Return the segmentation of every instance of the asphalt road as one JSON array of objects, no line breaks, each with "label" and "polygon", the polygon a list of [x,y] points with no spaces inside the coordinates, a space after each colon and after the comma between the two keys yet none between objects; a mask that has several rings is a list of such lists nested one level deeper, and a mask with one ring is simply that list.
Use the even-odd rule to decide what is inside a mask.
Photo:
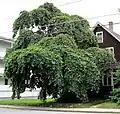
[{"label": "asphalt road", "polygon": [[[45,111],[39,111],[25,110],[20,110],[10,109],[0,108],[0,114],[88,114],[87,113],[83,113],[71,112],[59,112]],[[96,113],[94,113],[94,114],[98,114]],[[90,113],[89,114],[91,114],[93,113]]]}]

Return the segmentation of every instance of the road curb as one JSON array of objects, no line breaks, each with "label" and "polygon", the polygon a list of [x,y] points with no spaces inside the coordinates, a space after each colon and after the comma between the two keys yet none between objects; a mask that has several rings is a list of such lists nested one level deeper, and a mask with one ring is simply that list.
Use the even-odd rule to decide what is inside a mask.
[{"label": "road curb", "polygon": [[89,113],[119,113],[120,114],[120,109],[108,109],[94,108],[44,108],[34,107],[30,107],[24,106],[26,107],[21,106],[17,106],[5,105],[0,105],[0,108],[6,108],[13,109],[26,110],[41,111],[48,111],[63,112],[74,112]]}]

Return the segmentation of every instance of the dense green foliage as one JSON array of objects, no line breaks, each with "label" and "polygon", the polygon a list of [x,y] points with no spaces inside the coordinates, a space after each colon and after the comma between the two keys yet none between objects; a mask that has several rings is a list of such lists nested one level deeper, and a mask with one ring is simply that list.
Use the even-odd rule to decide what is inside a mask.
[{"label": "dense green foliage", "polygon": [[90,53],[91,53],[94,58],[96,65],[97,65],[101,75],[101,77],[105,75],[107,76],[108,74],[110,76],[114,74],[112,74],[114,67],[115,69],[116,63],[116,61],[114,57],[113,53],[112,53],[106,49],[102,49],[94,47],[93,47],[86,50]]},{"label": "dense green foliage", "polygon": [[116,86],[119,86],[120,84],[120,65],[118,65],[114,71],[113,73],[114,75],[114,82]]},{"label": "dense green foliage", "polygon": [[[80,101],[87,101],[88,99],[87,94],[87,90],[95,90],[99,89],[100,74],[95,63],[89,60],[88,57],[87,58],[82,51],[80,54],[75,54],[77,53],[70,52],[67,50],[65,50],[64,54],[65,54],[63,59],[64,63],[65,67],[64,65],[62,72],[63,74],[62,76],[64,77],[59,77],[59,90],[63,89],[62,93],[61,93],[63,97],[65,94],[69,95],[71,93],[75,93],[75,94]],[[64,98],[64,101],[67,100],[68,95],[66,98],[65,100]],[[83,56],[84,54],[84,57],[81,56]]]},{"label": "dense green foliage", "polygon": [[[69,102],[70,99],[84,102],[88,101],[88,97],[87,93],[89,89],[91,91],[95,90],[98,93],[102,74],[107,73],[111,74],[112,69],[115,64],[114,56],[109,52],[105,50],[101,50],[98,48],[97,39],[93,33],[89,28],[89,23],[83,18],[79,16],[75,15],[70,16],[70,15],[62,13],[62,12],[50,3],[46,3],[38,8],[31,11],[22,11],[19,16],[15,21],[13,25],[13,37],[15,40],[13,47],[5,56],[5,76],[12,81],[11,85],[13,90],[12,98],[14,99],[16,95],[19,100],[20,94],[24,92],[26,88],[30,88],[32,90],[36,88],[41,88],[38,98],[44,99],[45,101],[47,95],[51,95],[55,98],[59,98],[59,101]],[[95,46],[97,48],[91,48]]]},{"label": "dense green foliage", "polygon": [[[48,85],[49,85],[54,82],[55,76],[56,78],[58,74],[59,75],[61,67],[62,61],[59,55],[56,54],[47,50],[43,49],[39,47],[32,46],[22,50],[17,50],[9,54],[5,61],[7,61],[5,65],[8,68],[5,68],[5,74],[8,78],[12,79],[12,86],[14,89],[13,91],[15,96],[15,92],[20,92],[20,93],[24,92],[26,87],[28,86],[29,88],[34,89],[36,85],[38,87],[42,87],[46,89],[47,89]],[[27,80],[27,84],[26,86],[25,80]],[[28,81],[30,81],[29,85],[28,82]],[[22,83],[19,83],[20,82]],[[19,91],[20,90],[22,91]]]},{"label": "dense green foliage", "polygon": [[116,89],[114,89],[111,94],[110,99],[112,102],[116,102],[116,103],[120,104],[120,88]]},{"label": "dense green foliage", "polygon": [[[55,36],[59,34],[68,34],[73,37],[75,41],[79,48],[86,48],[91,47],[95,47],[99,44],[97,44],[97,40],[95,36],[91,30],[88,28],[90,27],[88,21],[83,18],[79,16],[75,15],[70,16],[70,15],[62,13],[60,10],[53,6],[53,4],[45,3],[45,4],[36,9],[33,10],[29,12],[27,11],[22,11],[20,14],[20,15],[15,21],[13,25],[13,34],[14,32],[13,38],[18,34],[16,33],[20,34],[23,29],[27,30],[31,30],[35,33],[39,34],[41,38],[42,37],[51,36]],[[21,38],[19,38],[20,41],[18,42],[22,42],[18,45],[23,44],[24,44],[24,37],[21,41]],[[30,34],[29,38],[31,35],[31,33],[25,33],[27,37],[27,34]]]},{"label": "dense green foliage", "polygon": [[28,30],[22,30],[21,29],[20,34],[17,38],[17,39],[13,45],[13,48],[14,50],[27,48],[29,44],[32,44],[37,43],[40,39],[41,41],[40,35],[37,35],[39,34],[32,32],[34,31]]}]

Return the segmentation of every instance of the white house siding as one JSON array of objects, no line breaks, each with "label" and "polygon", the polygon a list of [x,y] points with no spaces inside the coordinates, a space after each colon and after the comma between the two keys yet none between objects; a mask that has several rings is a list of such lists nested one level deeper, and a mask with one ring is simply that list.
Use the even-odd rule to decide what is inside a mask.
[{"label": "white house siding", "polygon": [[[7,49],[11,48],[11,42],[7,42],[3,40],[0,40],[0,76],[3,76],[3,73],[4,73],[4,62],[3,62],[4,56],[5,56],[6,52]],[[0,81],[0,86],[2,82]],[[0,79],[1,80],[1,79]]]},{"label": "white house siding", "polygon": [[0,57],[4,58],[2,57],[4,57],[6,53],[6,49],[11,48],[11,43],[10,42],[0,41]]},{"label": "white house siding", "polygon": [[[4,58],[5,54],[6,54],[6,50],[10,48],[11,48],[11,44],[12,42],[11,41],[7,41],[3,39],[2,40],[0,36],[0,99],[1,97],[5,97],[7,96],[5,95],[10,96],[11,93],[8,93],[4,92],[9,90],[7,86],[9,85],[6,86],[5,84],[5,80],[3,76],[4,72],[4,60],[3,62]],[[6,87],[7,87],[7,88],[6,89]],[[4,90],[4,91],[3,92],[3,90]]]},{"label": "white house siding", "polygon": [[[3,76],[4,70],[4,64],[3,60],[6,53],[6,50],[11,48],[11,43],[13,42],[8,41],[8,42],[3,40],[2,41],[0,37],[0,99],[6,98],[10,98],[12,94],[12,87],[11,89],[10,85],[5,85],[5,80]],[[37,89],[31,92],[31,91],[28,90],[30,89],[25,89],[27,90],[23,93],[21,95],[22,99],[24,97],[33,97],[31,98],[36,97],[37,97],[39,92],[39,89]]]},{"label": "white house siding", "polygon": [[[2,99],[11,98],[12,94],[12,88],[8,85],[0,85],[0,99]],[[21,95],[22,98],[35,98],[33,97],[37,98],[38,94],[40,89],[37,89],[31,92],[29,89],[25,89],[27,90],[23,93]]]},{"label": "white house siding", "polygon": [[0,60],[0,68],[4,68],[4,65],[3,60]]},{"label": "white house siding", "polygon": [[3,77],[0,77],[0,85],[5,85],[5,81]]}]

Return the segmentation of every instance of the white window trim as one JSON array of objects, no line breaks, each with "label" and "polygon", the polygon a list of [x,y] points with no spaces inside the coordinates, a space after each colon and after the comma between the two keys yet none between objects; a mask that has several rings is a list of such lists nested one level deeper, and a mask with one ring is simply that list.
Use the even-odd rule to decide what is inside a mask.
[{"label": "white window trim", "polygon": [[105,49],[113,49],[113,53],[114,51],[114,47],[108,47]]},{"label": "white window trim", "polygon": [[114,47],[107,47],[106,49],[110,50],[111,48],[113,51],[113,55],[114,57],[115,53]]},{"label": "white window trim", "polygon": [[[102,86],[113,86],[112,87],[114,86],[113,81],[113,76],[107,77],[109,76],[105,77],[107,78],[107,84],[105,85],[104,84],[104,75],[102,78]],[[107,47],[104,49],[108,49],[108,50],[112,49],[114,54],[114,47]],[[108,84],[108,79],[109,78],[111,78],[111,85]]]},{"label": "white window trim", "polygon": [[103,31],[99,31],[101,32],[96,32],[96,36],[98,36],[99,33],[102,33],[102,41],[100,42],[98,40],[98,44],[99,43],[103,43]]},{"label": "white window trim", "polygon": [[[110,76],[106,76],[107,80],[107,84],[105,85],[104,82],[104,76],[102,76],[102,86],[109,86],[114,86],[113,81],[113,76],[108,77]],[[108,81],[110,77],[111,81],[111,84],[109,85]]]}]

